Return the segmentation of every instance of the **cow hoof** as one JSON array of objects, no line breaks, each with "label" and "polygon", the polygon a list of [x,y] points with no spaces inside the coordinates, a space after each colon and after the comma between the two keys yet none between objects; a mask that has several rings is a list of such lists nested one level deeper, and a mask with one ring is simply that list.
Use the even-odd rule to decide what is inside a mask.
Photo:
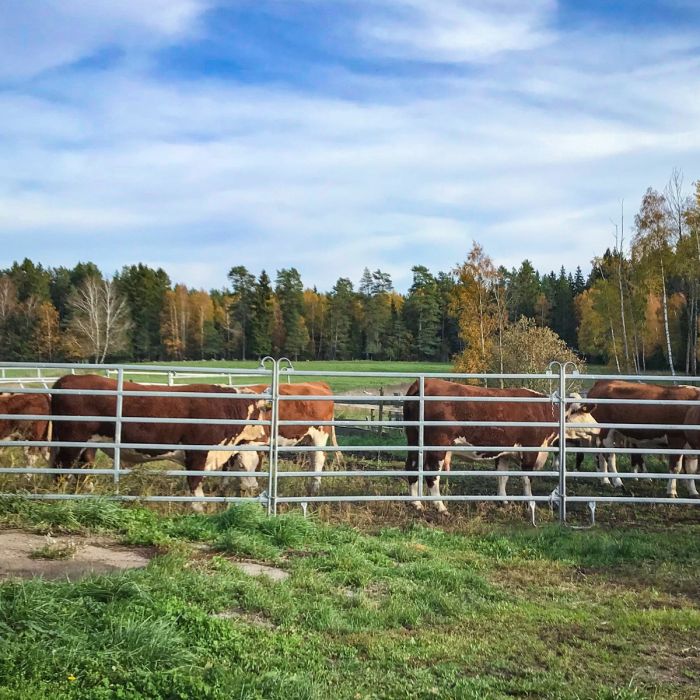
[{"label": "cow hoof", "polygon": [[622,480],[618,478],[617,478],[613,480],[613,487],[616,488],[622,488],[624,491],[624,488]]},{"label": "cow hoof", "polygon": [[419,501],[415,501],[410,503],[410,504],[414,510],[418,512],[422,512],[424,509],[423,503]]},{"label": "cow hoof", "polygon": [[443,516],[449,516],[450,514],[448,509],[446,508],[442,508],[444,509],[437,509],[437,511],[438,515]]},{"label": "cow hoof", "polygon": [[193,511],[197,513],[204,513],[205,508],[205,504],[202,502],[192,502],[191,505]]},{"label": "cow hoof", "polygon": [[601,484],[605,486],[610,486],[611,484],[609,478],[605,477],[601,479]]}]

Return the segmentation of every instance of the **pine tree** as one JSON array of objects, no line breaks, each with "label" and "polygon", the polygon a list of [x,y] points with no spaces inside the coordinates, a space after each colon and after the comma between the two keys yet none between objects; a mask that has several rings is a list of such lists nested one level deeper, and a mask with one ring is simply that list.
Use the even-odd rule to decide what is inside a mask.
[{"label": "pine tree", "polygon": [[273,351],[273,343],[272,339],[274,320],[274,306],[273,295],[269,275],[263,270],[258,279],[250,305],[250,352],[255,356],[260,357],[270,355]]}]

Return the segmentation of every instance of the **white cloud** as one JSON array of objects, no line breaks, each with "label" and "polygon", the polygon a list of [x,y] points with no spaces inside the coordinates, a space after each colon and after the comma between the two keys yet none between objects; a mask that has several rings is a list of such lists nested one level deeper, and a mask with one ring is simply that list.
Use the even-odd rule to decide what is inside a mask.
[{"label": "white cloud", "polygon": [[503,52],[529,50],[543,46],[553,41],[556,35],[547,27],[557,3],[550,0],[492,0],[488,3],[471,0],[383,0],[377,10],[359,23],[360,34],[370,49],[382,54],[430,61],[467,62],[488,60]]},{"label": "white cloud", "polygon": [[4,0],[0,20],[0,79],[11,80],[25,78],[81,60],[103,49],[149,49],[174,41],[195,30],[196,19],[205,11],[209,0],[43,0],[36,2],[25,0]]},{"label": "white cloud", "polygon": [[[297,265],[307,283],[328,289],[339,275],[357,280],[365,266],[390,270],[399,286],[408,287],[412,264],[447,270],[464,257],[473,239],[481,241],[498,264],[514,265],[527,256],[542,268],[583,265],[610,243],[610,217],[618,214],[617,199],[624,197],[631,213],[648,185],[662,186],[673,165],[686,169],[687,180],[700,176],[699,75],[690,42],[671,47],[665,36],[629,39],[630,65],[614,60],[616,37],[582,32],[550,42],[552,3],[538,1],[522,14],[506,2],[488,5],[529,29],[495,38],[491,45],[503,53],[498,62],[446,77],[425,77],[418,91],[414,75],[393,78],[389,90],[382,90],[382,77],[353,76],[353,97],[338,97],[330,74],[325,92],[274,84],[245,86],[232,81],[165,79],[128,63],[107,70],[64,72],[0,95],[0,234],[5,258],[31,256],[53,265],[90,257],[107,269],[142,260],[164,266],[174,279],[205,287],[223,286],[229,266],[242,263],[255,271]],[[154,18],[140,5],[128,1],[98,32],[87,20],[70,51],[82,56],[129,32],[141,51],[150,42],[170,42],[192,32],[203,4],[178,0],[160,7],[175,12]],[[398,1],[399,9],[412,12],[426,28],[469,22],[475,3]],[[400,48],[403,55],[427,56],[436,35],[428,32],[423,42],[404,40]],[[487,56],[465,43],[444,50],[444,57]],[[69,2],[66,7],[89,14],[90,3]],[[515,48],[528,52],[526,62],[508,55]],[[581,55],[595,55],[600,59],[581,61]]]}]

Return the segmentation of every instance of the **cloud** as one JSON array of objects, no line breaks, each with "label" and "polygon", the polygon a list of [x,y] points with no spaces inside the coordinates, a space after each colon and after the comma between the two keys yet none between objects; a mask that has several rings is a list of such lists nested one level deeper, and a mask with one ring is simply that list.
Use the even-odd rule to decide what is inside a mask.
[{"label": "cloud", "polygon": [[530,50],[546,45],[555,40],[555,35],[547,26],[552,18],[556,4],[550,0],[531,0],[525,3],[514,0],[497,0],[489,2],[450,0],[384,0],[369,16],[361,20],[358,27],[360,35],[371,50],[385,55],[439,62],[476,62],[488,60],[504,52]]},{"label": "cloud", "polygon": [[[67,58],[48,40],[50,60],[34,61],[27,78],[0,93],[0,234],[5,259],[35,257],[48,264],[71,264],[88,256],[109,270],[140,260],[164,266],[174,280],[207,287],[221,287],[230,266],[243,263],[255,272],[296,265],[307,283],[327,290],[340,275],[358,280],[364,266],[391,271],[399,288],[407,288],[412,264],[447,270],[463,259],[475,238],[497,262],[511,266],[528,257],[541,269],[583,266],[611,242],[610,216],[617,217],[621,197],[632,210],[649,184],[661,187],[674,165],[685,169],[687,181],[697,176],[700,148],[698,59],[691,36],[647,29],[628,39],[621,60],[617,33],[556,28],[554,4],[537,1],[521,12],[510,2],[489,4],[492,19],[505,12],[523,31],[510,30],[490,43],[498,55],[471,48],[469,36],[434,53],[435,33],[427,30],[452,24],[465,30],[472,15],[485,14],[474,3],[378,2],[345,22],[371,42],[365,22],[379,28],[395,21],[423,36],[385,46],[395,56],[477,62],[467,68],[438,73],[415,66],[397,73],[380,63],[374,73],[330,63],[323,65],[323,80],[245,80],[236,73],[158,71],[158,47],[185,44],[198,32],[209,37],[218,30],[204,21],[204,3],[175,0],[156,19],[141,5],[126,1],[100,22],[90,3],[49,3],[48,18],[71,12],[84,19]],[[102,67],[71,64],[112,42],[119,44],[127,54],[154,58],[145,62],[126,60]]]},{"label": "cloud", "polygon": [[29,77],[79,61],[105,49],[119,49],[127,51],[151,49],[181,39],[195,30],[196,21],[209,5],[203,0],[109,0],[105,2],[90,0],[43,0],[39,4],[22,0],[5,0],[0,18],[0,80],[15,80]]}]

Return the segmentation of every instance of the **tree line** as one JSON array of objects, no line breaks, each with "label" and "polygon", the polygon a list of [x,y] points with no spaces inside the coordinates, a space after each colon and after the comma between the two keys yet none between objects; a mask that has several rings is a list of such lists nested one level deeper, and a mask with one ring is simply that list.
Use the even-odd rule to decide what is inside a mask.
[{"label": "tree line", "polygon": [[537,347],[546,347],[550,357],[570,351],[630,372],[663,366],[693,373],[697,372],[698,304],[700,300],[700,183],[695,183],[694,197],[684,194],[682,175],[675,170],[663,192],[649,188],[632,223],[630,246],[625,246],[625,221],[618,223],[613,246],[593,260],[591,272],[585,277],[580,268],[540,274],[528,259],[515,269],[498,268],[478,243],[474,243],[464,262],[449,271],[432,272],[420,264],[412,267],[412,284],[406,293],[397,293],[387,272],[365,269],[357,284],[343,276],[325,293],[305,285],[295,267],[277,270],[273,280],[264,269],[257,275],[240,265],[230,268],[226,288],[207,291],[172,282],[165,271],[140,264],[126,266],[110,277],[91,262],[52,268],[27,259],[0,270],[0,359],[56,361],[251,359],[270,354],[299,359],[370,359],[454,361],[464,371],[514,371],[532,362],[537,370],[543,359],[534,361]]}]

